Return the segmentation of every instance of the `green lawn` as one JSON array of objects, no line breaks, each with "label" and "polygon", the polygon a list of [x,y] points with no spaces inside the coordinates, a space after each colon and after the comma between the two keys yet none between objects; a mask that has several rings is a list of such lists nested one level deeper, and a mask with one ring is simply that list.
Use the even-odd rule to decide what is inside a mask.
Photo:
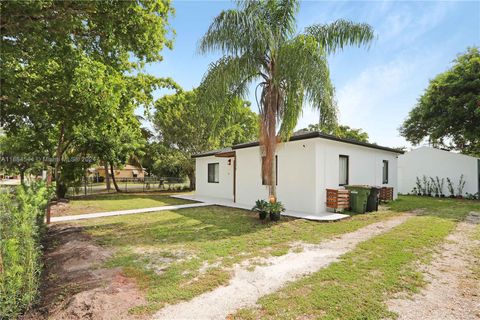
[{"label": "green lawn", "polygon": [[54,215],[71,215],[89,213],[143,208],[192,203],[192,201],[174,198],[170,197],[170,194],[161,193],[113,193],[109,194],[102,194],[85,196],[72,199],[67,205],[63,204],[59,207],[54,209]]},{"label": "green lawn", "polygon": [[375,319],[392,316],[383,303],[392,293],[403,290],[413,292],[423,284],[422,275],[416,271],[415,264],[427,261],[431,252],[469,211],[480,211],[479,202],[461,200],[412,197],[403,197],[389,204],[392,210],[357,216],[335,223],[321,223],[303,220],[283,218],[279,223],[260,223],[257,215],[245,210],[213,206],[128,216],[120,216],[74,222],[83,226],[96,242],[117,252],[107,263],[107,267],[121,267],[126,275],[135,278],[140,286],[147,293],[148,304],[131,311],[137,313],[147,313],[156,311],[166,304],[187,300],[228,282],[231,276],[230,267],[236,263],[252,258],[286,254],[295,242],[318,243],[331,237],[356,230],[367,225],[397,215],[401,212],[422,209],[420,215],[382,235],[360,244],[356,249],[346,255],[337,263],[260,300],[260,309],[241,310],[235,317],[242,318],[280,318],[291,319],[295,315],[305,315],[305,319],[316,318]]},{"label": "green lawn", "polygon": [[353,231],[369,224],[391,217],[395,214],[386,212],[366,215],[359,215],[347,220],[335,223],[321,223],[303,220],[283,218],[279,223],[262,224],[258,219],[258,215],[244,210],[221,207],[202,207],[172,211],[162,211],[161,213],[114,217],[77,222],[85,227],[95,240],[102,245],[116,249],[117,255],[107,264],[112,267],[122,267],[126,275],[136,278],[141,287],[147,291],[149,304],[136,312],[155,311],[165,304],[186,300],[220,285],[227,283],[231,275],[228,267],[245,259],[270,255],[282,255],[288,252],[291,244],[297,241],[316,243],[339,234]]},{"label": "green lawn", "polygon": [[398,200],[392,202],[388,205],[390,209],[395,211],[404,212],[416,210],[417,213],[421,215],[434,215],[441,218],[450,219],[457,221],[464,219],[469,212],[474,211],[480,212],[480,201],[476,200],[462,200],[447,198],[438,198],[415,196],[400,196]]},{"label": "green lawn", "polygon": [[290,284],[274,294],[263,297],[258,303],[260,307],[241,310],[235,315],[235,319],[291,319],[295,318],[310,319],[376,319],[395,318],[395,314],[388,311],[385,301],[395,293],[400,292],[414,293],[424,284],[423,277],[417,267],[419,263],[427,263],[436,246],[453,230],[457,221],[462,219],[471,211],[480,211],[480,203],[475,201],[413,197],[402,197],[389,205],[393,210],[404,211],[423,209],[421,215],[410,219],[406,222],[390,231],[362,243],[353,250],[342,257],[340,261],[308,277]]}]

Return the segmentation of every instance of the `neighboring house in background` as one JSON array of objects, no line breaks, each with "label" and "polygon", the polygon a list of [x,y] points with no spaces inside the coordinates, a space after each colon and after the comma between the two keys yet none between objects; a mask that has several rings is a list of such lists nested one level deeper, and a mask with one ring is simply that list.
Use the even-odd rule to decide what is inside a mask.
[{"label": "neighboring house in background", "polygon": [[[131,165],[127,164],[121,168],[114,167],[115,178],[132,178],[143,179],[145,176],[145,172],[144,168]],[[105,178],[105,166],[99,166],[92,168],[88,169],[89,175],[91,177],[100,177]],[[110,168],[109,168],[109,174],[111,177]]]},{"label": "neighboring house in background", "polygon": [[480,191],[480,159],[466,155],[438,149],[430,147],[420,147],[420,148],[407,152],[399,157],[398,163],[399,187],[399,192],[403,194],[412,193],[412,189],[416,186],[416,177],[422,178],[423,176],[435,178],[437,177],[445,179],[445,183],[443,193],[448,196],[448,191],[446,178],[450,178],[456,191],[460,177],[463,174],[465,182],[464,195],[467,193],[474,194]]},{"label": "neighboring house in background", "polygon": [[[290,141],[278,145],[276,154],[277,194],[278,198],[285,206],[287,210],[311,214],[318,214],[326,212],[326,188],[340,188],[344,185],[361,185],[386,186],[394,188],[394,199],[397,194],[397,156],[403,152],[397,150],[372,144],[339,138],[317,132],[310,132],[292,136]],[[260,148],[258,142],[235,145],[231,148],[198,154],[193,156],[196,160],[196,195],[230,200],[246,206],[253,206],[256,199],[268,199],[268,186],[263,184],[261,174],[262,160]]]}]

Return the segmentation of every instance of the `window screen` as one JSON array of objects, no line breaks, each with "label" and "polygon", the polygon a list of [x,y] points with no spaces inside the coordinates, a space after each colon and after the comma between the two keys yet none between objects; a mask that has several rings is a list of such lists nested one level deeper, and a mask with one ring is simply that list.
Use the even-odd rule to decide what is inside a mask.
[{"label": "window screen", "polygon": [[388,184],[388,170],[389,164],[387,160],[383,160],[382,176],[383,184]]},{"label": "window screen", "polygon": [[349,181],[348,182],[349,174],[348,176],[349,166],[349,157],[344,155],[340,155],[339,158],[339,186],[348,185]]},{"label": "window screen", "polygon": [[211,183],[219,183],[219,163],[209,163],[208,166],[208,182]]}]

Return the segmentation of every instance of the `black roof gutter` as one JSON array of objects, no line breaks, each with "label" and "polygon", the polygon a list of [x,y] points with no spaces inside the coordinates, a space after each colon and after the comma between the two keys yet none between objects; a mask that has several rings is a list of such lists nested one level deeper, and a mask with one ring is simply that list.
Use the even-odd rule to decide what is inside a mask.
[{"label": "black roof gutter", "polygon": [[[401,154],[405,152],[400,150],[381,146],[375,144],[367,143],[355,140],[343,138],[340,138],[336,136],[325,134],[318,132],[310,132],[303,134],[295,135],[290,138],[289,141],[306,140],[306,139],[319,138],[351,144],[362,146],[375,149]],[[253,142],[238,144],[233,146],[232,149],[239,149],[257,146],[259,146],[259,142]]]},{"label": "black roof gutter", "polygon": [[[300,134],[290,137],[289,141],[308,140],[306,139],[320,138],[334,141],[356,145],[365,147],[399,154],[403,154],[405,152],[400,150],[381,146],[375,144],[367,143],[355,140],[343,138],[318,132],[310,132],[306,133]],[[232,148],[233,150],[254,147],[259,146],[259,141],[254,141],[256,142],[251,142],[234,145]],[[199,154],[193,155],[192,154],[192,158],[196,158],[200,157],[211,156],[223,150],[215,150]]]}]

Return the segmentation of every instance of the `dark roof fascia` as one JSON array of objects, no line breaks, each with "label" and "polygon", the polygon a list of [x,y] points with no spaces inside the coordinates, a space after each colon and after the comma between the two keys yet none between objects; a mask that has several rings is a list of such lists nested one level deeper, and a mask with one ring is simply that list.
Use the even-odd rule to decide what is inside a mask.
[{"label": "dark roof fascia", "polygon": [[[321,138],[329,140],[351,144],[366,147],[399,154],[403,154],[405,152],[395,149],[381,146],[369,143],[362,142],[354,140],[341,138],[331,135],[324,134],[319,132],[309,132],[309,133],[293,136],[288,140],[291,141],[304,140],[316,138]],[[232,149],[237,150],[235,149],[240,149],[252,147],[259,146],[259,142],[253,142],[238,144],[233,146]]]},{"label": "dark roof fascia", "polygon": [[205,152],[191,155],[191,158],[197,158],[201,157],[214,156],[219,153],[225,153],[223,152],[233,151],[233,149],[231,148],[226,148],[222,149],[219,149]]},{"label": "dark roof fascia", "polygon": [[[400,154],[404,154],[406,152],[395,149],[358,141],[349,139],[341,138],[331,135],[325,134],[318,132],[308,132],[308,133],[296,135],[290,137],[289,141],[308,140],[307,139],[319,138],[345,143],[356,145],[379,150]],[[256,142],[251,142],[234,145],[231,149],[235,150],[240,149],[254,147],[259,146],[259,141],[254,141]],[[192,158],[196,158],[209,156],[213,156],[218,153],[226,151],[223,149],[221,150],[215,150],[203,153],[197,154],[191,156]]]},{"label": "dark roof fascia", "polygon": [[213,156],[221,151],[217,150],[214,150],[212,151],[207,152],[191,155],[191,158],[198,158],[202,157]]}]

